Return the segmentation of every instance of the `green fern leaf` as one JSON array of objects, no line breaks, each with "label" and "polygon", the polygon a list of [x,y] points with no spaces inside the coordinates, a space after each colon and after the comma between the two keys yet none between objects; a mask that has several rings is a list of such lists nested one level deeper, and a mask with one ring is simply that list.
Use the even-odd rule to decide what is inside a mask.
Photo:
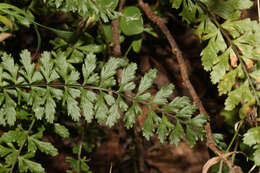
[{"label": "green fern leaf", "polygon": [[168,102],[167,99],[173,92],[174,86],[175,85],[171,84],[170,85],[162,87],[156,94],[152,101],[150,102],[153,104],[158,104],[162,105],[167,103]]},{"label": "green fern leaf", "polygon": [[143,92],[151,87],[156,76],[157,70],[155,69],[151,69],[153,70],[150,70],[146,73],[142,79],[141,78],[140,84],[138,88],[137,96],[143,93]]}]

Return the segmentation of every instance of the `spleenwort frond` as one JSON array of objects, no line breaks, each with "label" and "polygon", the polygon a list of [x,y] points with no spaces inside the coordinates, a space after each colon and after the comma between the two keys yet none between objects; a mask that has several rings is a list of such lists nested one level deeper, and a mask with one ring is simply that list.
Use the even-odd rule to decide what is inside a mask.
[{"label": "spleenwort frond", "polygon": [[[180,8],[183,4],[183,10],[181,14],[184,20],[197,25],[195,32],[202,41],[206,41],[208,43],[201,53],[203,66],[206,71],[209,71],[212,83],[218,85],[219,95],[228,94],[225,103],[225,111],[231,111],[239,107],[239,115],[241,119],[243,119],[249,116],[256,116],[258,115],[251,115],[253,110],[259,108],[260,104],[259,97],[259,84],[260,80],[259,65],[260,56],[259,52],[260,38],[260,24],[248,18],[240,19],[241,15],[241,11],[250,8],[253,4],[253,2],[249,0],[231,0],[225,1],[205,0],[187,1],[180,0],[176,1],[172,1],[172,8]],[[257,145],[259,128],[257,127],[249,130],[244,136],[244,142],[250,146],[254,146],[255,151],[253,159],[257,165],[260,165],[259,158],[259,146]]]},{"label": "spleenwort frond", "polygon": [[[4,53],[1,58],[0,69],[0,124],[4,126],[8,125],[11,126],[15,125],[20,116],[17,107],[19,107],[30,113],[33,119],[45,121],[54,125],[54,129],[56,133],[63,137],[68,137],[68,132],[66,128],[56,123],[58,116],[56,113],[58,105],[61,105],[72,120],[76,122],[84,118],[88,124],[95,120],[100,124],[106,125],[110,127],[114,126],[122,116],[127,128],[131,128],[136,122],[137,116],[142,114],[141,105],[149,107],[149,111],[145,120],[142,126],[143,135],[148,139],[156,133],[161,142],[168,141],[176,146],[185,135],[188,142],[193,147],[198,139],[202,138],[204,133],[203,126],[208,117],[204,115],[199,115],[193,118],[193,114],[197,111],[197,107],[191,104],[187,97],[177,97],[169,102],[169,97],[172,95],[174,87],[172,84],[162,87],[154,96],[146,90],[150,89],[156,76],[156,70],[152,69],[143,76],[138,87],[134,81],[137,68],[136,63],[128,63],[125,59],[119,58],[111,58],[105,63],[97,62],[95,54],[88,54],[84,60],[79,72],[77,67],[61,52],[53,55],[48,52],[43,52],[37,63],[33,62],[29,50],[24,50],[20,55],[20,65],[16,64],[11,55]],[[16,149],[13,151],[11,146],[5,146],[6,141],[4,137],[10,133],[18,134],[18,130],[6,132],[1,138],[0,146],[3,152],[0,156],[7,158],[16,156],[18,161],[18,166],[22,165],[24,171],[36,169],[41,170],[43,168],[32,161],[26,160],[34,156],[24,157],[21,153],[17,155]],[[45,143],[38,140],[42,135],[43,130],[39,130],[41,131],[34,135],[29,135],[26,139],[29,153],[35,153],[37,148],[42,152],[52,155],[56,155],[57,151],[50,143]],[[117,70],[122,68],[122,75],[119,83],[117,83]],[[14,160],[12,159],[7,162],[6,169]],[[26,147],[23,145],[19,144],[19,139],[17,139],[18,147]],[[30,162],[34,167],[27,166]],[[20,133],[24,131],[20,126]],[[130,92],[127,96],[124,92]]]}]

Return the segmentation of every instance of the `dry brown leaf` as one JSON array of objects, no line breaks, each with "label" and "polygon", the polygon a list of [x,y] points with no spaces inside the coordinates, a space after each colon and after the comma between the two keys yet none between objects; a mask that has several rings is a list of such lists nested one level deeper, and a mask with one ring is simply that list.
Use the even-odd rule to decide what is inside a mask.
[{"label": "dry brown leaf", "polygon": [[[221,159],[221,157],[219,156],[215,157],[214,157],[208,160],[204,166],[203,165],[202,173],[207,173],[210,168],[214,165],[218,163]],[[235,152],[230,152],[222,155],[221,154],[222,158],[226,158],[233,154],[240,153],[242,152],[238,152],[234,151]],[[242,171],[240,167],[234,166],[234,167],[233,171],[234,169],[236,173],[242,173]]]},{"label": "dry brown leaf", "polygon": [[230,55],[230,58],[231,66],[235,68],[236,66],[237,68],[237,63],[238,59],[236,55]]},{"label": "dry brown leaf", "polygon": [[1,33],[0,36],[0,42],[1,42],[8,38],[12,36],[12,34],[10,33]]},{"label": "dry brown leaf", "polygon": [[257,79],[257,83],[260,83],[260,75]]},{"label": "dry brown leaf", "polygon": [[250,59],[248,59],[246,63],[246,65],[247,69],[251,69],[254,65],[254,61]]}]

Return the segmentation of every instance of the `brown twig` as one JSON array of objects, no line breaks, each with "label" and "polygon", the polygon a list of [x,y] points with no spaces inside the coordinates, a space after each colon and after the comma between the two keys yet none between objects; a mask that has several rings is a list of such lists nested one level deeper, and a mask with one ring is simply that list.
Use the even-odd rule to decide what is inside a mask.
[{"label": "brown twig", "polygon": [[[112,21],[112,28],[113,44],[113,55],[117,57],[120,57],[121,55],[120,37],[120,30],[119,25],[120,20],[118,17],[117,19]],[[125,3],[125,0],[120,0],[120,5],[119,3],[118,11],[121,11]]]},{"label": "brown twig", "polygon": [[[155,15],[153,11],[151,9],[148,4],[144,3],[143,0],[138,0],[138,3],[149,19],[154,22],[163,33],[167,39],[171,47],[172,52],[176,57],[180,67],[181,76],[185,85],[189,91],[191,96],[193,100],[199,108],[201,114],[208,114],[205,109],[193,86],[190,81],[188,74],[187,68],[181,51],[178,46],[175,40],[164,23],[162,19]],[[233,165],[233,163],[229,160],[224,157],[223,158],[223,153],[217,148],[212,136],[212,133],[211,128],[209,123],[205,123],[207,124],[204,127],[205,131],[206,129],[207,146],[225,162],[229,168],[231,173],[242,173],[242,171],[240,167]]]}]

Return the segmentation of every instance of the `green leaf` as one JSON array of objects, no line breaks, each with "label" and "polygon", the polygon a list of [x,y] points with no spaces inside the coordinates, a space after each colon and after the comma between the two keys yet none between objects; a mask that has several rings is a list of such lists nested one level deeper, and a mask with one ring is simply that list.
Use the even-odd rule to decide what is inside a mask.
[{"label": "green leaf", "polygon": [[112,96],[108,94],[105,94],[104,97],[105,100],[108,105],[110,106],[115,103],[115,98]]},{"label": "green leaf", "polygon": [[29,137],[27,138],[31,138],[32,141],[36,144],[40,151],[52,156],[56,156],[58,154],[58,150],[50,143],[48,142],[44,142],[34,138]]},{"label": "green leaf", "polygon": [[148,92],[141,95],[139,95],[135,98],[138,100],[148,100],[152,97],[151,93]]},{"label": "green leaf", "polygon": [[210,39],[210,40],[207,46],[203,49],[201,53],[202,59],[202,63],[205,70],[207,71],[211,70],[214,64],[215,60],[215,59],[217,56],[218,50],[216,48],[216,44],[214,39]]},{"label": "green leaf", "polygon": [[135,40],[132,42],[132,45],[134,52],[139,53],[141,49],[142,45],[142,37],[141,39]]},{"label": "green leaf", "polygon": [[119,58],[110,58],[108,62],[104,65],[101,71],[101,82],[100,86],[102,87],[111,85],[112,84],[107,85],[106,82],[112,83],[113,85],[114,78],[110,78],[116,74],[117,67],[118,68],[119,68],[124,60],[123,60]]},{"label": "green leaf", "polygon": [[231,91],[232,88],[235,83],[236,80],[235,80],[238,73],[238,68],[237,68],[233,70],[224,75],[218,86],[219,95],[226,94]]},{"label": "green leaf", "polygon": [[124,116],[125,126],[128,128],[126,129],[132,128],[134,124],[136,121],[136,115],[135,108],[137,104],[137,103],[134,102],[132,105],[125,114]]},{"label": "green leaf", "polygon": [[98,123],[103,124],[101,123],[105,123],[107,119],[108,109],[105,103],[104,98],[104,93],[100,93],[100,95],[95,106],[95,116],[98,121]]},{"label": "green leaf", "polygon": [[257,144],[260,142],[260,127],[253,127],[255,128],[251,128],[244,134],[243,141],[244,143],[250,146]]},{"label": "green leaf", "polygon": [[119,107],[122,112],[124,112],[128,110],[128,106],[122,98],[120,95],[117,100],[118,104],[119,102]]},{"label": "green leaf", "polygon": [[128,91],[125,89],[129,89],[129,87],[126,87],[126,84],[131,81],[135,78],[135,74],[137,69],[137,65],[134,63],[130,63],[127,67],[123,69],[122,73],[122,77],[120,85],[120,87],[119,91]]},{"label": "green leaf", "polygon": [[163,143],[166,139],[169,134],[169,131],[173,129],[174,127],[173,123],[172,125],[171,123],[164,114],[162,117],[162,120],[159,125],[157,131],[158,137],[161,143]]},{"label": "green leaf", "polygon": [[14,124],[16,120],[16,109],[15,111],[16,103],[15,104],[14,100],[11,99],[7,93],[5,96],[5,101],[4,112],[7,122],[7,124],[11,125],[10,126],[14,125]]},{"label": "green leaf", "polygon": [[108,9],[115,10],[115,9],[117,6],[119,0],[97,0],[98,3],[104,7],[102,8]]},{"label": "green leaf", "polygon": [[216,65],[212,68],[212,72],[210,73],[211,75],[211,80],[213,84],[216,84],[217,83],[222,79],[226,72],[229,68],[229,61],[230,49],[229,49],[226,51],[221,55],[217,57],[218,62],[217,65]]},{"label": "green leaf", "polygon": [[245,103],[251,100],[252,100],[253,97],[249,88],[249,87],[247,80],[245,83],[244,81],[244,85],[243,83],[239,88],[237,88],[229,93],[227,98],[225,102],[225,110],[231,110],[235,108],[241,101],[244,101]]},{"label": "green leaf", "polygon": [[[89,124],[92,120],[94,115],[94,107],[92,102],[96,99],[95,95],[94,96],[91,94],[94,94],[93,92],[85,90],[86,89],[82,89],[81,92],[81,97],[80,108],[81,108],[83,112],[82,112],[84,117]],[[88,96],[89,94],[89,98]]]},{"label": "green leaf", "polygon": [[55,107],[56,109],[56,104],[54,100],[53,99],[50,94],[48,94],[46,99],[45,110],[44,109],[45,113],[45,117],[46,119],[49,123],[53,123],[53,122],[55,118],[55,114],[56,112]]},{"label": "green leaf", "polygon": [[197,110],[197,106],[193,105],[189,105],[187,106],[182,108],[176,115],[176,117],[183,118],[188,118],[192,117],[193,113]]},{"label": "green leaf", "polygon": [[184,135],[185,135],[184,130],[182,126],[178,120],[177,119],[176,125],[172,131],[170,135],[170,144],[175,144],[173,145],[177,146]]},{"label": "green leaf", "polygon": [[260,145],[256,145],[255,147],[254,145],[254,149],[256,149],[253,154],[253,159],[255,164],[258,166],[260,165]]},{"label": "green leaf", "polygon": [[90,75],[94,70],[96,67],[96,57],[95,55],[90,53],[91,54],[88,54],[84,61],[84,63],[82,67],[82,71],[84,79],[83,85],[84,84],[86,84],[88,80]]},{"label": "green leaf", "polygon": [[22,60],[20,60],[23,65],[24,69],[25,67],[25,72],[21,71],[21,72],[24,76],[29,82],[30,84],[32,81],[33,73],[35,69],[35,64],[32,64],[32,60],[30,52],[27,50],[23,50],[20,55],[21,59]]},{"label": "green leaf", "polygon": [[54,68],[54,63],[52,59],[51,58],[51,57],[50,53],[45,51],[42,55],[40,59],[39,58],[40,65],[39,67],[40,71],[46,80],[47,82],[48,83],[59,78],[59,76]]},{"label": "green leaf", "polygon": [[155,130],[155,125],[159,124],[161,120],[159,116],[153,111],[151,110],[148,114],[148,115],[144,122],[142,127],[143,135],[148,141],[153,134],[154,134]]},{"label": "green leaf", "polygon": [[81,116],[80,111],[80,107],[79,109],[78,103],[73,97],[69,96],[68,95],[67,102],[67,107],[68,115],[71,116],[74,121],[79,121],[79,120]]},{"label": "green leaf", "polygon": [[9,79],[14,83],[16,83],[17,76],[19,67],[18,66],[17,64],[14,64],[14,60],[12,56],[5,53],[4,53],[1,58],[2,58],[2,63],[1,63],[2,65],[4,70],[8,71],[11,75]]},{"label": "green leaf", "polygon": [[5,156],[13,151],[13,149],[8,148],[1,145],[0,146],[0,157],[5,157]]},{"label": "green leaf", "polygon": [[142,15],[140,11],[137,7],[133,6],[129,6],[125,8],[124,8],[122,12],[122,16],[120,20],[120,28],[125,35],[129,36],[136,35],[142,33],[144,29]]},{"label": "green leaf", "polygon": [[188,126],[186,128],[186,137],[189,145],[192,147],[197,143],[195,142],[199,139],[198,138],[192,129]]},{"label": "green leaf", "polygon": [[102,53],[100,52],[104,51],[104,45],[89,44],[84,46],[79,47],[77,48],[87,54],[90,53]]},{"label": "green leaf", "polygon": [[151,102],[153,104],[158,104],[162,105],[167,103],[168,102],[167,99],[173,92],[174,86],[173,84],[168,84],[170,85],[164,86],[157,92],[155,96]]},{"label": "green leaf", "polygon": [[21,172],[28,172],[30,170],[31,172],[40,173],[45,173],[45,169],[42,166],[42,165],[36,162],[34,162],[30,160],[20,157],[18,157],[19,169],[23,171]]},{"label": "green leaf", "polygon": [[171,0],[172,2],[172,8],[174,8],[179,9],[181,4],[183,1],[184,0]]},{"label": "green leaf", "polygon": [[103,27],[105,37],[108,41],[113,42],[112,27],[112,25],[110,24],[102,24],[102,29]]},{"label": "green leaf", "polygon": [[118,120],[120,118],[120,114],[118,110],[118,105],[116,102],[114,105],[113,104],[109,110],[109,114],[107,118],[106,125],[108,125],[110,127],[114,126],[114,125]]},{"label": "green leaf", "polygon": [[64,126],[58,123],[54,123],[54,129],[55,133],[64,138],[68,138],[69,137],[69,133],[68,129]]},{"label": "green leaf", "polygon": [[199,128],[203,127],[203,124],[207,121],[208,117],[209,116],[202,114],[200,114],[196,116],[190,120],[189,121],[190,125],[193,125],[191,126]]},{"label": "green leaf", "polygon": [[157,71],[156,69],[152,69],[148,71],[141,80],[140,83],[137,94],[138,95],[142,94],[143,92],[151,87],[156,76]]}]

